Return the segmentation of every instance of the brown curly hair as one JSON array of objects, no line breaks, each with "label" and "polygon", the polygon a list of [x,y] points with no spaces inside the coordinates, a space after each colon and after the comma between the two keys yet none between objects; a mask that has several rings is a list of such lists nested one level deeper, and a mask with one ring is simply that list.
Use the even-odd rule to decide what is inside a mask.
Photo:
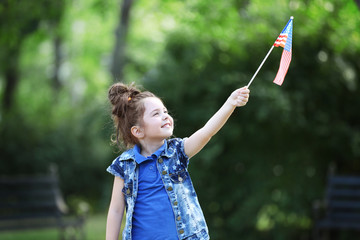
[{"label": "brown curly hair", "polygon": [[114,122],[114,126],[116,130],[116,139],[112,141],[116,142],[121,150],[121,142],[128,148],[133,146],[138,143],[138,140],[132,135],[131,131],[131,127],[140,124],[145,110],[144,104],[142,100],[149,97],[156,97],[154,94],[148,91],[141,91],[136,87],[134,83],[128,85],[121,83],[114,83],[110,88],[108,92],[108,98],[112,106],[112,118]]}]

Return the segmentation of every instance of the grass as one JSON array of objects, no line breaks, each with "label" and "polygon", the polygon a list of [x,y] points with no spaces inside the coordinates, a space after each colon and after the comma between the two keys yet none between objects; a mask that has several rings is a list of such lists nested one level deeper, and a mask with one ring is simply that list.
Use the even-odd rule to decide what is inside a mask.
[{"label": "grass", "polygon": [[[56,229],[46,229],[42,230],[32,230],[18,231],[0,232],[0,240],[55,240],[59,239],[59,231]],[[89,216],[86,222],[85,227],[86,240],[100,240],[105,239],[106,223],[106,213],[102,214],[98,214]]]}]

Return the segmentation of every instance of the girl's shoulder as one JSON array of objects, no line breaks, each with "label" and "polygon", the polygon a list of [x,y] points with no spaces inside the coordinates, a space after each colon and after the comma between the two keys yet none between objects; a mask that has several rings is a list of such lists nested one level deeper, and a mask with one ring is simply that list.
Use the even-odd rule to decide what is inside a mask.
[{"label": "girl's shoulder", "polygon": [[134,148],[130,148],[132,149],[129,149],[125,151],[114,160],[116,160],[120,161],[129,160],[135,160],[135,155]]},{"label": "girl's shoulder", "polygon": [[184,148],[184,143],[186,139],[187,138],[173,138],[167,140],[167,145],[166,154],[168,157],[172,157],[175,153],[178,153],[182,155],[182,157],[188,158],[185,153]]},{"label": "girl's shoulder", "polygon": [[168,139],[167,142],[167,147],[168,149],[172,149],[176,148],[174,149],[181,147],[183,145],[184,139],[180,138],[170,138],[172,139]]},{"label": "girl's shoulder", "polygon": [[[133,162],[135,163],[135,156],[134,151],[133,149],[129,149],[122,153],[121,155],[114,159],[112,163],[106,170],[113,175],[117,177],[122,177],[120,178],[125,179],[125,171],[126,166],[132,166],[130,165],[126,165],[125,161],[130,160],[134,160]],[[131,164],[134,166],[136,164]]]}]

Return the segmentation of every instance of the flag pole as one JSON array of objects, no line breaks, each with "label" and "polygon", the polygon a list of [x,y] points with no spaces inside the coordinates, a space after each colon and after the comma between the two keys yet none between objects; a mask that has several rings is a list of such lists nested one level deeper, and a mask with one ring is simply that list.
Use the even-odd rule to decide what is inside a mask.
[{"label": "flag pole", "polygon": [[255,73],[251,79],[247,86],[248,89],[249,87],[259,71],[266,60],[270,54],[274,47],[274,45],[272,45],[271,49],[270,49],[260,65]]}]

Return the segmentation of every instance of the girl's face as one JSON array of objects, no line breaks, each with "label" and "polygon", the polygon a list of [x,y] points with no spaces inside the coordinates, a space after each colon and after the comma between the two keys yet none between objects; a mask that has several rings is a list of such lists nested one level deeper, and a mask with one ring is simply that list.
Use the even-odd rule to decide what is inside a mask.
[{"label": "girl's face", "polygon": [[158,141],[162,141],[168,137],[172,136],[174,127],[173,122],[173,118],[169,115],[167,110],[160,99],[155,97],[148,97],[143,100],[145,109],[143,119],[142,128],[144,132],[144,138],[150,140]]}]

